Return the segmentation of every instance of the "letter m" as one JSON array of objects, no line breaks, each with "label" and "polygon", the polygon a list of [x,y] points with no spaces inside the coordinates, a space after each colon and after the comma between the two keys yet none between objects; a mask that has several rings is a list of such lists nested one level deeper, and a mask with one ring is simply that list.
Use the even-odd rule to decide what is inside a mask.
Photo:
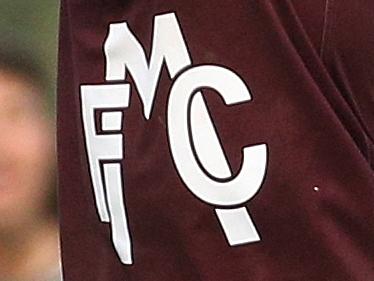
[{"label": "letter m", "polygon": [[159,80],[163,63],[165,62],[170,78],[173,79],[178,72],[192,63],[176,16],[173,12],[168,14],[155,16],[151,51],[149,63],[147,59],[144,49],[132,32],[126,22],[111,24],[108,37],[105,43],[106,67],[106,81],[125,80],[127,71],[131,74],[143,105],[145,119],[150,118],[158,82]]}]

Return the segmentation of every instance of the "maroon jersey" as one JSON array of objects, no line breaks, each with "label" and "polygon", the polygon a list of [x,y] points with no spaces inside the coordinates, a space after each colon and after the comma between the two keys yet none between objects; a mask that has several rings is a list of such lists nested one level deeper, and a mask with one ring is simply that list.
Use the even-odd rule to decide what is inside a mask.
[{"label": "maroon jersey", "polygon": [[374,2],[369,0],[335,0],[275,1],[243,0],[229,1],[193,0],[187,1],[63,0],[61,12],[58,107],[58,140],[62,252],[65,281],[156,281],[183,281],[200,280],[225,281],[374,280],[374,151],[373,147],[374,121]]}]

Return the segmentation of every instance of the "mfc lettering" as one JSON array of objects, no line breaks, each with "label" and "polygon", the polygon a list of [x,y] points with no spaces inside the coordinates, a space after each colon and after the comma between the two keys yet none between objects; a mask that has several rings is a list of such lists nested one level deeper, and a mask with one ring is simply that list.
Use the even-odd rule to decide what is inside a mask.
[{"label": "mfc lettering", "polygon": [[[132,245],[129,224],[127,220],[125,203],[126,183],[122,173],[122,163],[126,157],[123,148],[126,134],[123,130],[123,112],[129,105],[131,84],[125,82],[128,73],[130,73],[142,103],[144,116],[147,121],[152,117],[152,110],[162,69],[165,66],[171,79],[175,80],[169,96],[167,108],[167,130],[171,154],[180,177],[187,188],[198,199],[215,207],[215,211],[230,245],[235,246],[260,241],[260,237],[246,207],[241,205],[252,199],[260,189],[265,176],[267,164],[267,144],[244,147],[243,152],[243,161],[239,173],[234,176],[227,161],[212,119],[210,115],[202,92],[197,90],[204,88],[214,89],[228,107],[239,103],[250,102],[251,94],[244,81],[234,72],[224,67],[208,65],[194,67],[176,15],[170,13],[155,17],[150,59],[148,61],[143,47],[132,32],[126,22],[110,24],[108,36],[104,44],[106,60],[106,82],[112,82],[101,85],[81,85],[81,107],[84,132],[92,182],[98,214],[102,222],[111,223],[113,244],[120,259],[124,264],[133,264]],[[95,116],[101,111],[101,128],[96,128]]]}]

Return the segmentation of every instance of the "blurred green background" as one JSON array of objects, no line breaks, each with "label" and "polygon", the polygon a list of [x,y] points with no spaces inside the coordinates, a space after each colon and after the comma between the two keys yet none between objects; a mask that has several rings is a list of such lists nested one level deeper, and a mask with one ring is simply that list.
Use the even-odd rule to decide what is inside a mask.
[{"label": "blurred green background", "polygon": [[39,61],[41,65],[44,69],[48,86],[48,92],[51,103],[51,109],[54,110],[56,85],[56,73],[58,30],[59,0],[0,0],[0,35],[2,40],[11,40],[15,38],[21,43],[26,45]]}]

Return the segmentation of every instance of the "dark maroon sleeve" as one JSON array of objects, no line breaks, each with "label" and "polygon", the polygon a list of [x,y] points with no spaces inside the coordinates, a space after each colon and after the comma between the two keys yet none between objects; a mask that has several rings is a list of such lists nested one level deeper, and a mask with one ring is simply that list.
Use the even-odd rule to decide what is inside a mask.
[{"label": "dark maroon sleeve", "polygon": [[[58,158],[62,253],[64,281],[250,281],[327,281],[333,280],[374,281],[374,148],[373,144],[374,124],[374,2],[367,0],[273,0],[269,1],[157,0],[61,0],[58,94]],[[155,96],[150,104],[146,97],[152,87],[154,78]],[[148,116],[146,104],[152,105]],[[157,52],[167,56],[157,58]]]},{"label": "dark maroon sleeve", "polygon": [[360,150],[365,156],[373,168],[374,166],[373,158],[374,156],[373,144],[374,136],[374,84],[373,80],[374,74],[374,22],[369,20],[374,16],[374,3],[371,1],[356,1],[354,2],[342,0],[344,1],[329,1],[327,6],[328,12],[327,14],[326,25],[323,36],[323,43],[321,55],[331,77],[345,102],[359,124],[357,131],[363,131],[365,141],[360,146]]}]

